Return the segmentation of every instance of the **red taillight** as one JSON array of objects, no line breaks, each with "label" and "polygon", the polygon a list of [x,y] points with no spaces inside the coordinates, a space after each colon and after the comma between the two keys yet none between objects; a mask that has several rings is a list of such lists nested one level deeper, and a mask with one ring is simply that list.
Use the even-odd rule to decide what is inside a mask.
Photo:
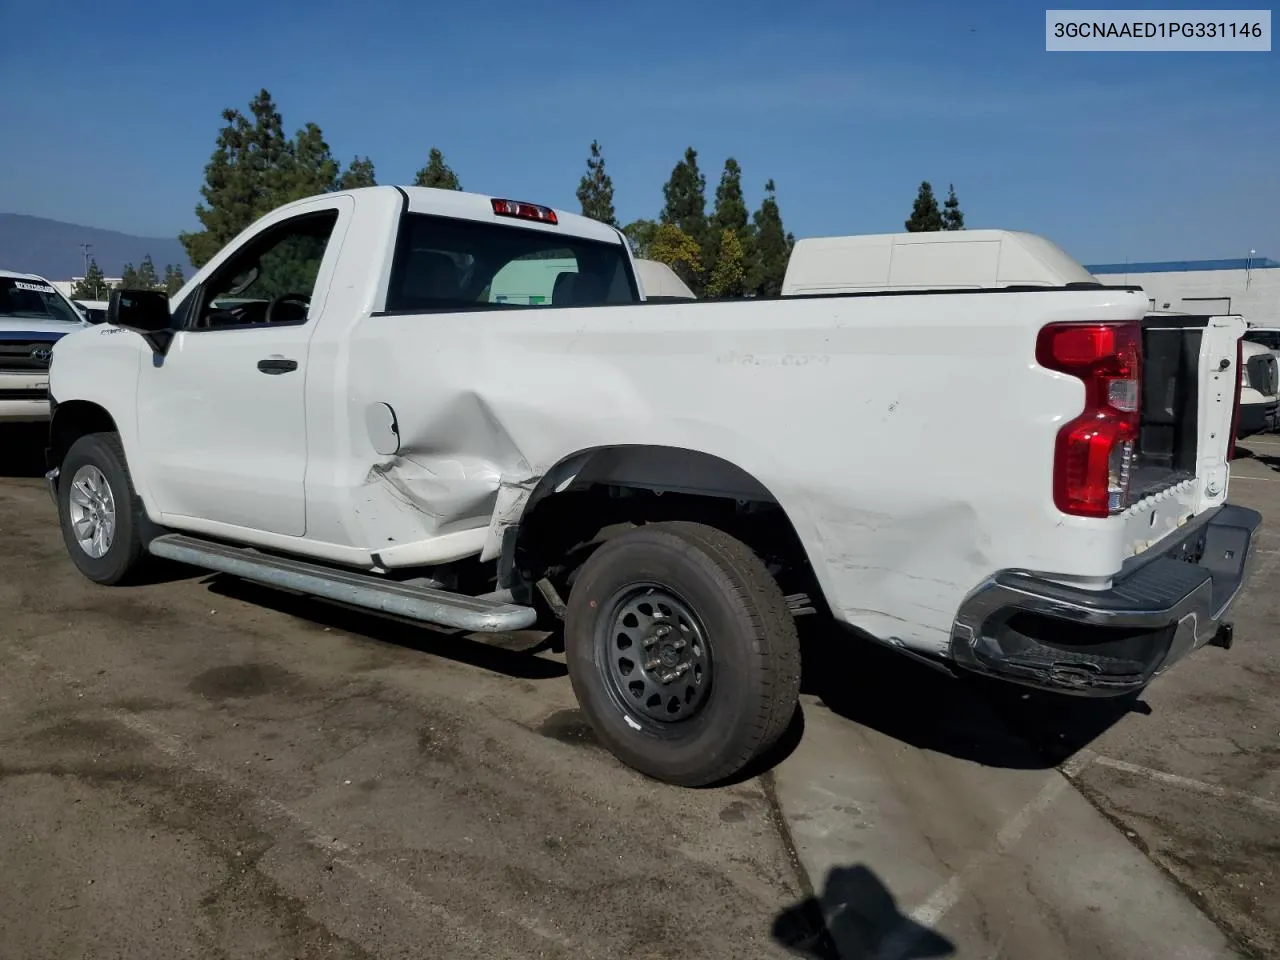
[{"label": "red taillight", "polygon": [[1243,386],[1243,337],[1237,340],[1235,376],[1235,389],[1227,459],[1228,465],[1234,459]]},{"label": "red taillight", "polygon": [[558,219],[555,211],[550,208],[525,202],[502,199],[491,199],[493,212],[497,215],[527,219],[554,225],[558,225]]},{"label": "red taillight", "polygon": [[1061,428],[1057,436],[1053,476],[1053,500],[1060,511],[1077,516],[1106,517],[1126,509],[1129,499],[1129,485],[1140,421],[1141,330],[1138,322],[1114,323],[1054,323],[1040,330],[1035,355],[1040,366],[1079,378],[1085,386],[1085,406],[1083,412]]}]

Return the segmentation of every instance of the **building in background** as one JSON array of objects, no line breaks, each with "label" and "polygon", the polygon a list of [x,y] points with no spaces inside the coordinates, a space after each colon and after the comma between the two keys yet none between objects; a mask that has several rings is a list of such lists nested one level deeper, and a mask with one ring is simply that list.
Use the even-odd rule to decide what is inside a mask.
[{"label": "building in background", "polygon": [[[63,281],[51,281],[52,285],[61,293],[69,299],[72,299],[72,291],[75,285],[81,281],[84,277],[74,277],[69,280]],[[104,277],[104,281],[110,289],[117,286],[122,282],[122,278],[118,277]]]},{"label": "building in background", "polygon": [[1270,327],[1280,327],[1280,262],[1263,257],[1196,261],[1176,261],[1094,265],[1084,267],[1102,282],[1111,285],[1137,285],[1147,293],[1151,309],[1213,315],[1239,314],[1252,323]]}]

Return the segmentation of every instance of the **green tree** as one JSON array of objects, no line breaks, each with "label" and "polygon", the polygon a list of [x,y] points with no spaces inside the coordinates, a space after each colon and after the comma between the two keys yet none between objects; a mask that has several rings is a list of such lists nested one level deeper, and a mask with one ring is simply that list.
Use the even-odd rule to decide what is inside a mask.
[{"label": "green tree", "polygon": [[655,221],[641,218],[634,221],[621,228],[631,244],[634,256],[642,258],[650,258],[650,252],[659,224]]},{"label": "green tree", "polygon": [[953,183],[949,187],[948,196],[944,203],[941,216],[942,220],[942,229],[951,231],[964,229],[964,217],[959,205]]},{"label": "green tree", "polygon": [[306,123],[295,135],[275,172],[271,207],[336,190],[341,166],[334,158],[320,128],[315,123]]},{"label": "green tree", "polygon": [[339,179],[338,189],[347,190],[375,186],[376,184],[374,163],[367,156],[363,158],[356,155]]},{"label": "green tree", "polygon": [[166,294],[171,297],[179,291],[185,283],[184,273],[180,265],[169,264],[165,267],[163,284]]},{"label": "green tree", "polygon": [[672,268],[682,280],[692,288],[691,279],[701,277],[703,270],[700,246],[696,240],[685,233],[675,224],[663,223],[655,226],[647,253],[649,258],[666,264]]},{"label": "green tree", "polygon": [[132,263],[126,263],[122,271],[121,278],[117,289],[131,289],[135,290],[144,288],[140,280],[139,274]]},{"label": "green tree", "polygon": [[110,288],[101,269],[97,264],[95,259],[91,258],[85,276],[74,284],[71,293],[72,299],[83,300],[104,300],[109,294]]},{"label": "green tree", "polygon": [[939,231],[943,229],[943,218],[931,186],[927,180],[920,184],[910,217],[905,223],[905,229],[909,232],[926,232]]},{"label": "green tree", "polygon": [[705,292],[709,298],[725,298],[745,295],[747,274],[745,269],[743,251],[736,233],[731,228],[722,230],[718,245],[718,257],[707,281]]},{"label": "green tree", "polygon": [[617,226],[616,216],[613,200],[613,187],[611,179],[605,171],[605,163],[598,141],[592,140],[586,173],[582,178],[576,194],[580,204],[582,215],[612,226]]},{"label": "green tree", "polygon": [[714,210],[710,219],[707,244],[704,248],[704,262],[717,265],[720,261],[719,246],[725,230],[732,231],[737,238],[741,251],[742,266],[748,277],[754,277],[758,271],[757,262],[757,246],[754,228],[750,221],[741,183],[742,171],[737,161],[731,157],[726,160],[720,181],[716,189]]},{"label": "green tree", "polygon": [[138,289],[156,290],[161,288],[161,284],[151,257],[149,253],[144,256],[137,270],[136,281]]},{"label": "green tree", "polygon": [[[677,226],[683,234],[691,238],[704,250],[707,245],[708,225],[706,216],[705,179],[698,166],[696,150],[691,146],[686,149],[684,158],[675,165],[667,183],[663,186],[664,204],[660,217],[660,223]],[[700,291],[701,277],[683,277],[696,294]]]},{"label": "green tree", "polygon": [[218,135],[214,152],[205,168],[205,183],[201,190],[204,201],[196,206],[195,211],[203,230],[182,233],[180,237],[191,263],[199,268],[247,226],[280,203],[278,190],[283,170],[292,166],[292,142],[284,135],[282,118],[269,92],[262,88],[249,104],[249,118],[238,110],[228,108],[222,112],[224,124]]},{"label": "green tree", "polygon": [[785,232],[776,197],[774,180],[770,179],[765,183],[765,194],[760,206],[753,216],[756,238],[756,259],[754,272],[748,277],[748,288],[760,296],[777,296],[781,293],[782,285],[795,237]]},{"label": "green tree", "polygon": [[462,189],[458,178],[452,169],[445,163],[442,153],[439,149],[432,147],[429,153],[427,165],[420,169],[415,176],[414,185],[417,186],[456,190]]}]

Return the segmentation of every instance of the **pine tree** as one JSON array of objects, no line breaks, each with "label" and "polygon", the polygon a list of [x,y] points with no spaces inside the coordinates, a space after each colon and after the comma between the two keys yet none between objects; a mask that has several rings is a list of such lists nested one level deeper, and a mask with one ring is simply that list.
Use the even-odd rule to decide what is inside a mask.
[{"label": "pine tree", "polygon": [[905,223],[905,229],[909,232],[924,232],[939,231],[943,229],[943,218],[929,181],[923,181],[920,186],[915,200],[910,218]]},{"label": "pine tree", "polygon": [[690,237],[701,247],[705,247],[708,230],[705,195],[705,178],[698,168],[697,153],[692,147],[688,147],[682,160],[675,165],[669,179],[663,188],[664,206],[660,216],[660,222],[677,226],[681,232]]},{"label": "pine tree", "polygon": [[704,249],[704,262],[717,265],[720,260],[719,245],[725,231],[732,231],[736,236],[741,252],[741,264],[748,277],[754,277],[757,272],[757,248],[754,227],[750,222],[741,182],[742,171],[736,160],[731,157],[726,160],[720,181],[716,189],[714,210],[710,220],[707,243]]},{"label": "pine tree", "polygon": [[651,258],[651,251],[659,224],[655,221],[641,218],[628,224],[621,229],[630,242],[634,256],[641,258]]},{"label": "pine tree", "polygon": [[735,232],[729,228],[722,231],[718,246],[719,255],[707,281],[705,293],[710,298],[723,298],[743,296],[746,291],[746,273],[742,248]]},{"label": "pine tree", "polygon": [[137,270],[136,279],[136,289],[156,290],[161,288],[160,281],[149,253],[144,256]]},{"label": "pine tree", "polygon": [[132,263],[126,263],[122,271],[120,283],[118,285],[118,289],[127,290],[134,290],[145,289],[140,282],[139,274]]},{"label": "pine tree", "polygon": [[198,204],[195,211],[203,227],[200,231],[180,234],[180,238],[193,265],[200,268],[229,241],[258,218],[279,204],[278,193],[282,169],[292,166],[292,144],[283,131],[282,118],[267,90],[263,89],[250,102],[251,121],[237,109],[225,109],[222,114],[225,124],[219,132],[214,153],[205,168],[205,185],[200,189],[205,202]]},{"label": "pine tree", "polygon": [[332,191],[337,188],[340,166],[333,156],[320,128],[315,123],[308,123],[298,130],[278,171],[272,207]]},{"label": "pine tree", "polygon": [[110,289],[100,268],[97,264],[95,259],[91,258],[84,278],[76,282],[73,286],[71,295],[72,299],[101,301],[107,297]]},{"label": "pine tree", "polygon": [[785,232],[776,198],[774,181],[770,178],[765,185],[765,194],[760,206],[753,217],[756,233],[757,255],[755,272],[748,278],[748,287],[759,296],[780,296],[794,237]]},{"label": "pine tree", "polygon": [[429,187],[456,190],[462,189],[459,179],[451,168],[445,163],[442,152],[433,146],[430,151],[427,165],[418,171],[414,180],[414,186]]},{"label": "pine tree", "polygon": [[605,171],[605,163],[598,141],[593,140],[590,147],[590,154],[587,161],[587,172],[582,178],[576,194],[580,204],[582,215],[612,226],[617,226],[616,215],[613,202],[613,188],[611,179]]},{"label": "pine tree", "polygon": [[171,297],[179,291],[185,283],[184,273],[180,265],[169,264],[165,267],[163,284],[166,294]]},{"label": "pine tree", "polygon": [[686,234],[676,224],[662,223],[655,226],[647,254],[648,258],[667,264],[692,290],[692,279],[700,277],[703,271],[700,246],[695,239]]},{"label": "pine tree", "polygon": [[374,163],[367,156],[363,158],[355,156],[338,181],[338,190],[348,190],[376,186]]},{"label": "pine tree", "polygon": [[964,217],[959,205],[953,183],[949,188],[948,196],[944,204],[942,214],[942,229],[949,231],[964,230]]}]

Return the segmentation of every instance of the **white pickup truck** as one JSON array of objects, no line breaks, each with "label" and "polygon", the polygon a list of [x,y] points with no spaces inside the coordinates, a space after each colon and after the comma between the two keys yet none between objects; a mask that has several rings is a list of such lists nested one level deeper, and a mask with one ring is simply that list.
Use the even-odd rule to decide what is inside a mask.
[{"label": "white pickup truck", "polygon": [[[795,618],[811,612],[930,664],[1065,692],[1108,696],[1136,690],[1200,644],[1230,642],[1226,612],[1241,586],[1259,514],[1226,502],[1243,320],[1238,317],[1147,317],[1144,294],[1091,282],[1048,287],[866,293],[647,304],[627,240],[616,228],[543,206],[452,191],[382,186],[300,200],[264,216],[214,256],[171,300],[151,292],[113,293],[107,323],[61,339],[54,352],[48,477],[71,559],[87,578],[110,585],[138,576],[150,554],[379,612],[480,634],[562,624],[570,681],[596,733],[625,764],[670,783],[699,786],[729,778],[770,748],[794,717],[801,673]],[[533,260],[558,261],[550,297],[499,300]]]}]

